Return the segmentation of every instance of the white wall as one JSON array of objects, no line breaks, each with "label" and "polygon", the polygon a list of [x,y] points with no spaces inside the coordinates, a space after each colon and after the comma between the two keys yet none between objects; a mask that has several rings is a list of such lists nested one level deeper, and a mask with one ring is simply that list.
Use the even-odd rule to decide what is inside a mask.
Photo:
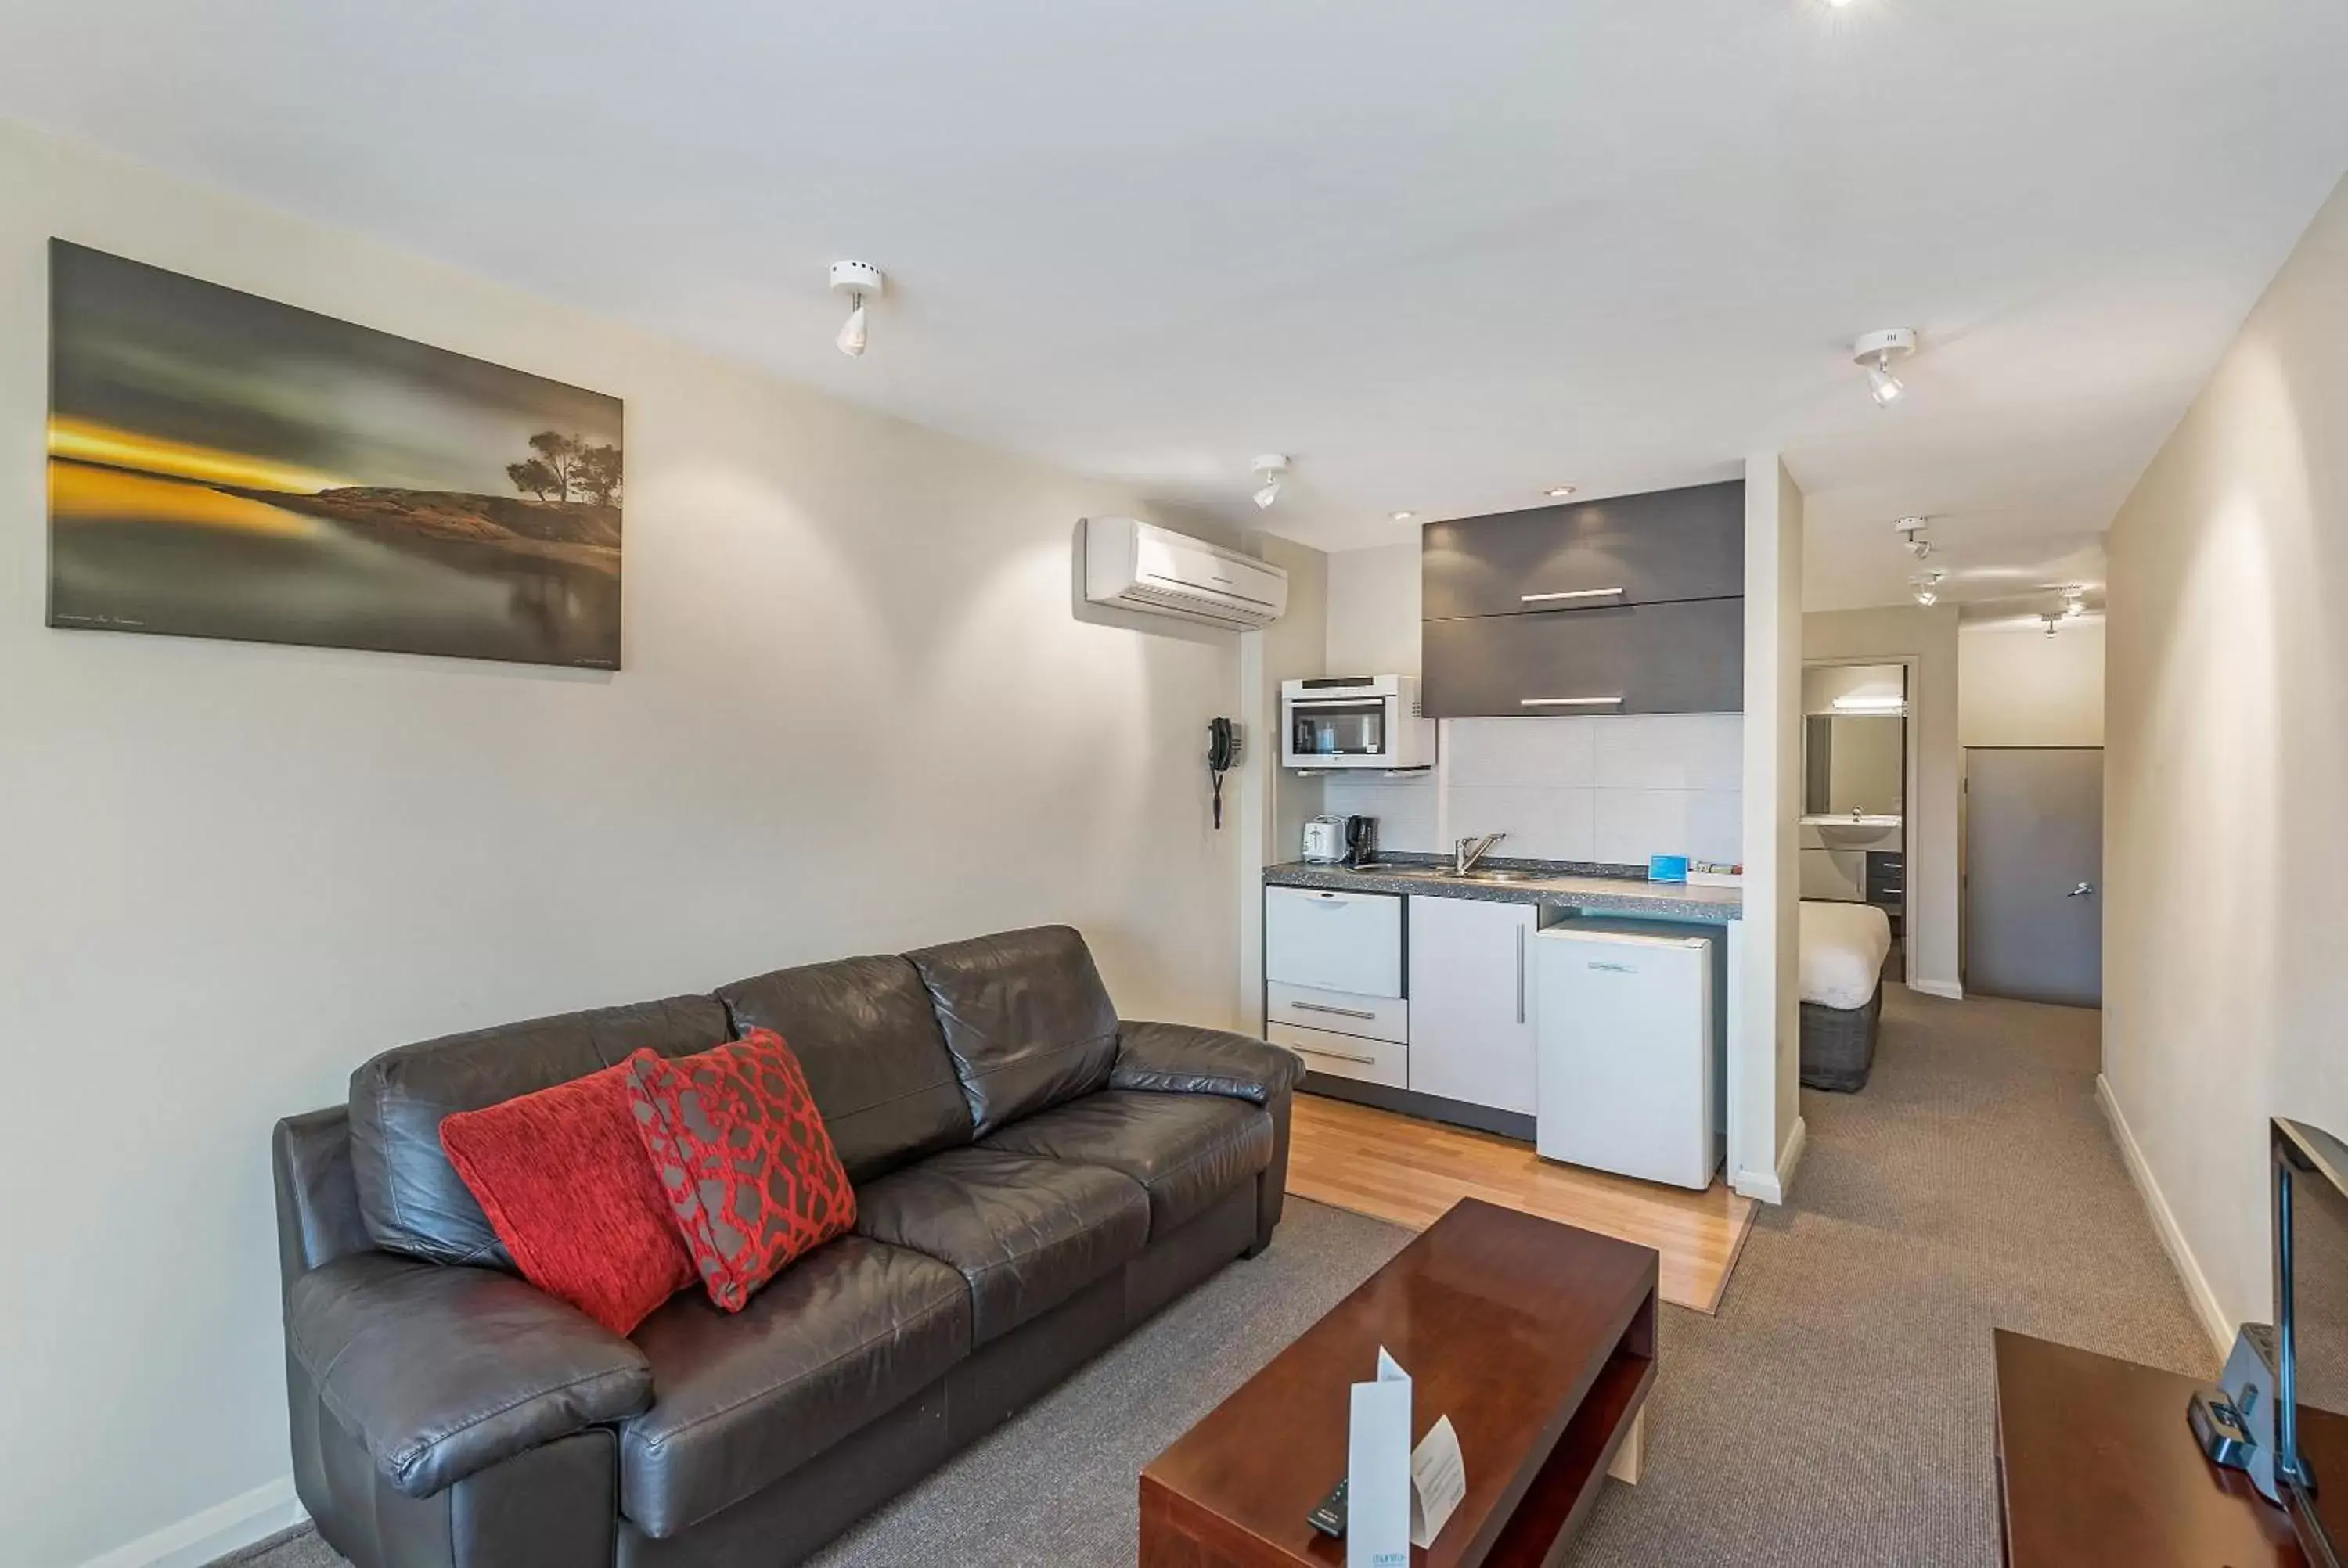
[{"label": "white wall", "polygon": [[1328,558],[1329,610],[1326,649],[1328,671],[1348,674],[1418,674],[1421,671],[1422,579],[1420,541],[1415,537],[1406,542],[1380,548],[1334,552]]},{"label": "white wall", "polygon": [[2039,623],[1963,625],[1959,635],[1960,743],[1966,747],[2101,746],[2104,743],[2106,625],[2099,616],[2064,622],[2051,639]]},{"label": "white wall", "polygon": [[1958,610],[1945,604],[1810,613],[1803,617],[1802,650],[1805,659],[1861,662],[1915,659],[1909,714],[1916,753],[1915,821],[1908,826],[1909,856],[1905,870],[1905,934],[1910,951],[1912,985],[1937,994],[1961,995],[1960,839],[1962,759],[1959,740]]},{"label": "white wall", "polygon": [[[224,1503],[223,1528],[280,1499],[288,1462],[266,1137],[275,1117],[343,1099],[352,1066],[396,1042],[504,1020],[701,988],[775,965],[1064,919],[1086,929],[1125,1012],[1229,1022],[1238,991],[1239,835],[1209,831],[1203,726],[1241,702],[1237,639],[1163,620],[1079,616],[1071,549],[1077,518],[1136,506],[1124,493],[881,418],[288,217],[1,128],[0,135],[0,1030],[20,1069],[0,1105],[0,1186],[12,1195],[0,1312],[11,1349],[0,1444],[0,1558],[34,1568],[77,1563],[145,1536],[133,1559],[194,1539],[174,1524]],[[44,628],[45,240],[53,234],[624,397],[628,425],[625,669],[616,674]]]},{"label": "white wall", "polygon": [[1798,819],[1801,799],[1801,685],[1805,617],[1801,613],[1805,498],[1776,453],[1761,453],[1746,459],[1745,619],[1741,800],[1746,871],[1741,920],[1731,927],[1728,1063],[1729,1174],[1736,1190],[1772,1202],[1782,1202],[1801,1150],[1803,1128],[1798,1108]]},{"label": "white wall", "polygon": [[2264,1119],[2284,1113],[2348,1134],[2348,968],[2339,961],[2348,918],[2338,872],[2348,854],[2348,185],[2332,197],[2120,513],[2110,534],[2106,761],[2104,1057],[2108,1087],[2185,1255],[2187,1276],[2214,1330],[2270,1312]]},{"label": "white wall", "polygon": [[1239,994],[1235,1013],[1241,1028],[1261,1035],[1263,1022],[1263,897],[1259,868],[1296,858],[1301,849],[1303,823],[1326,808],[1323,780],[1282,770],[1279,691],[1282,681],[1321,674],[1327,631],[1329,557],[1309,547],[1271,535],[1258,535],[1251,547],[1289,573],[1288,609],[1280,622],[1241,638],[1242,694],[1241,766],[1226,778],[1226,825],[1238,831],[1241,865],[1246,869],[1238,885]]}]

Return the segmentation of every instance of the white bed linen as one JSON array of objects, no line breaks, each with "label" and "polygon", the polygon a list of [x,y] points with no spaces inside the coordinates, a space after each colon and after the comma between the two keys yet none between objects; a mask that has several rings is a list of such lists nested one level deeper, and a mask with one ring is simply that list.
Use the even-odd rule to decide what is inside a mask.
[{"label": "white bed linen", "polygon": [[1844,1010],[1865,1006],[1874,995],[1891,941],[1889,919],[1881,908],[1857,903],[1807,900],[1800,903],[1799,999]]}]

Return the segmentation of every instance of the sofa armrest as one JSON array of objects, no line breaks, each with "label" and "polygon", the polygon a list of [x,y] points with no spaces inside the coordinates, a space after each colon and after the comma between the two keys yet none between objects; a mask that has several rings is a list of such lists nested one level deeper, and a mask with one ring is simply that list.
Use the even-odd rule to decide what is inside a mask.
[{"label": "sofa armrest", "polygon": [[294,1281],[286,1304],[287,1344],[331,1413],[362,1441],[389,1483],[406,1496],[423,1498],[520,1452],[593,1425],[635,1414],[649,1403],[653,1385],[649,1363],[636,1346],[517,1277],[482,1268],[423,1263],[376,1251],[335,1259]]},{"label": "sofa armrest", "polygon": [[1119,1048],[1108,1086],[1117,1089],[1223,1095],[1266,1106],[1286,1095],[1304,1076],[1303,1061],[1293,1052],[1256,1039],[1208,1028],[1160,1022],[1121,1022],[1119,1028]]}]

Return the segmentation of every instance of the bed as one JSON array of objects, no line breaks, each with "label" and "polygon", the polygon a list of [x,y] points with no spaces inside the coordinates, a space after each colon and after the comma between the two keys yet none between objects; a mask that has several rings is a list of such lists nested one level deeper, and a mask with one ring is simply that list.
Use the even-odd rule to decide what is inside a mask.
[{"label": "bed", "polygon": [[1892,942],[1886,912],[1866,904],[1806,900],[1800,904],[1798,978],[1800,1000],[1799,1075],[1803,1085],[1822,1090],[1854,1092],[1866,1085],[1875,1052],[1882,998],[1881,971]]}]

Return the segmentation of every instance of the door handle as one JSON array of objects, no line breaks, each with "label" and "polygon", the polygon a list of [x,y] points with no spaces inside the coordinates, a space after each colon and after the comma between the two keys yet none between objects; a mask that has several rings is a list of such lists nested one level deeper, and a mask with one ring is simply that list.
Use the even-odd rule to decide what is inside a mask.
[{"label": "door handle", "polygon": [[1620,596],[1627,592],[1623,587],[1608,587],[1576,590],[1544,592],[1520,595],[1520,601],[1527,604],[1579,600]]},{"label": "door handle", "polygon": [[2067,894],[2065,897],[2076,897],[2091,896],[2096,891],[2090,882],[2081,881]]},{"label": "door handle", "polygon": [[1526,1022],[1526,969],[1525,930],[1520,924],[1516,928],[1516,1021],[1519,1024]]},{"label": "door handle", "polygon": [[1376,1058],[1372,1055],[1365,1055],[1300,1045],[1291,1045],[1287,1048],[1305,1055],[1319,1056],[1362,1064],[1376,1065]]},{"label": "door handle", "polygon": [[1302,1001],[1292,1001],[1288,1004],[1292,1009],[1374,1021],[1378,1018],[1377,1012]]}]

